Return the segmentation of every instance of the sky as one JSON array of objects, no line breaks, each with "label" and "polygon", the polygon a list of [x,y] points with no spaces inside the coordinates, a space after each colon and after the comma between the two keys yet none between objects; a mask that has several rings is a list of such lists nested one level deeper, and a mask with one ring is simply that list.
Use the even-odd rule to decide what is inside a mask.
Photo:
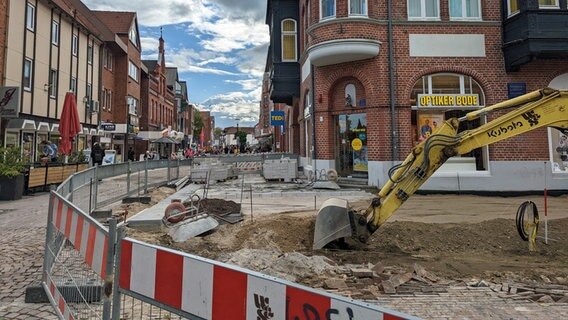
[{"label": "sky", "polygon": [[211,111],[215,119],[215,126],[223,128],[230,126],[253,126],[258,122],[259,106],[266,55],[270,38],[268,27],[265,23],[266,0],[82,0],[91,10],[133,11],[137,13],[142,49],[142,60],[157,60],[158,46],[161,26],[165,43],[165,59],[168,67],[178,67],[179,79],[187,81],[190,102],[197,105],[201,111]]}]

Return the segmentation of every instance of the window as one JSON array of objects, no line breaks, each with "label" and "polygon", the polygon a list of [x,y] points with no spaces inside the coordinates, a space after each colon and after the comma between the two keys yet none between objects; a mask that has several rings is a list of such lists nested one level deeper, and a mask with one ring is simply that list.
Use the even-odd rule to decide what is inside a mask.
[{"label": "window", "polygon": [[109,112],[111,111],[112,103],[112,92],[111,90],[107,90],[107,108]]},{"label": "window", "polygon": [[515,14],[519,12],[518,0],[507,0],[508,14],[510,16]]},{"label": "window", "polygon": [[[424,76],[416,82],[411,94],[411,100],[413,103],[411,114],[411,125],[415,143],[418,144],[436,131],[445,120],[452,118],[458,118],[463,116],[472,110],[483,108],[485,104],[484,93],[478,82],[470,76],[466,75],[451,73],[439,73]],[[488,169],[488,147],[482,147],[473,150],[461,156],[460,164],[454,163],[460,170],[479,171],[484,171]],[[452,102],[448,104],[435,105],[431,104],[421,105],[422,99],[418,100],[418,95],[433,96],[439,95],[453,98],[468,96],[472,96],[476,98],[476,103],[466,106]],[[477,128],[485,123],[485,116],[474,120],[460,123],[458,131],[460,132]]]},{"label": "window", "polygon": [[335,5],[335,0],[320,0],[321,2],[320,11],[320,15],[322,19],[335,17],[336,12]]},{"label": "window", "polygon": [[133,23],[129,31],[129,39],[136,47],[137,45],[137,40],[138,36],[137,35],[136,25],[137,24]]},{"label": "window", "polygon": [[26,12],[26,28],[31,31],[35,31],[35,6],[29,3],[27,3]]},{"label": "window", "polygon": [[481,19],[480,11],[480,0],[450,0],[450,16],[452,20],[477,20]]},{"label": "window", "polygon": [[88,46],[87,55],[87,62],[90,64],[92,64],[93,60],[93,49],[92,45],[90,45]]},{"label": "window", "polygon": [[352,15],[367,15],[367,1],[365,0],[349,0],[349,14]]},{"label": "window", "polygon": [[59,23],[52,21],[51,35],[52,43],[52,44],[57,45],[59,45]]},{"label": "window", "polygon": [[57,85],[58,71],[53,69],[50,71],[49,84],[49,95],[51,98],[55,98],[57,94]]},{"label": "window", "polygon": [[310,93],[311,92],[307,91],[304,97],[304,108],[305,130],[305,144],[306,148],[305,151],[308,165],[311,164],[312,146],[312,129],[311,110],[311,106]]},{"label": "window", "polygon": [[297,61],[296,52],[296,21],[291,19],[287,19],[282,21],[282,62],[289,61]]},{"label": "window", "polygon": [[355,85],[351,84],[347,84],[345,88],[345,106],[348,107],[353,107],[357,105],[356,92],[356,90]]},{"label": "window", "polygon": [[559,5],[558,0],[539,0],[539,8],[543,8],[547,9],[550,8],[555,9],[559,8]]},{"label": "window", "polygon": [[408,0],[408,15],[409,19],[418,20],[439,20],[439,0]]},{"label": "window", "polygon": [[24,89],[30,91],[32,87],[32,74],[33,64],[32,60],[29,59],[25,59],[24,66],[24,71],[23,85]]},{"label": "window", "polygon": [[72,52],[73,56],[77,56],[78,52],[78,36],[75,34],[73,34],[72,39]]},{"label": "window", "polygon": [[138,68],[133,62],[129,60],[129,68],[128,73],[130,77],[136,81],[138,81]]},{"label": "window", "polygon": [[111,52],[109,51],[107,51],[107,66],[108,70],[112,71],[113,69],[113,56]]},{"label": "window", "polygon": [[71,77],[70,88],[70,89],[76,96],[77,92],[77,81],[75,77]]},{"label": "window", "polygon": [[101,101],[102,109],[105,110],[106,110],[106,101],[107,93],[107,89],[103,88],[101,97]]}]

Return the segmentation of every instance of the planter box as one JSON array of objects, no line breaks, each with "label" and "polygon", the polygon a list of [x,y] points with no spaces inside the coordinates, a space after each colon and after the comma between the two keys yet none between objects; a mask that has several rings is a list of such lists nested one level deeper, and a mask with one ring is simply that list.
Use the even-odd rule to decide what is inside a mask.
[{"label": "planter box", "polygon": [[24,191],[24,174],[14,177],[0,176],[0,200],[4,201],[9,200],[16,200],[21,199]]}]

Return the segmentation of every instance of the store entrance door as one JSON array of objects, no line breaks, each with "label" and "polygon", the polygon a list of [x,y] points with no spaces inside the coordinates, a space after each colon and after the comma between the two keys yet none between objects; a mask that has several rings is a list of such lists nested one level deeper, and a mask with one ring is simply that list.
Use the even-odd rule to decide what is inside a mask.
[{"label": "store entrance door", "polygon": [[339,115],[336,119],[336,146],[335,150],[336,165],[336,169],[339,175],[343,177],[362,178],[367,178],[368,174],[367,145],[367,134],[366,113],[360,113],[358,114],[353,114]]}]

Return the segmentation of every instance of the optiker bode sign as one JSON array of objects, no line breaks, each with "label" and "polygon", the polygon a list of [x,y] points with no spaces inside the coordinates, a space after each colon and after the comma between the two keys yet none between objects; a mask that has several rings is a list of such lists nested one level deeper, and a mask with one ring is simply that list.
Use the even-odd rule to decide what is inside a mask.
[{"label": "optiker bode sign", "polygon": [[475,107],[479,106],[479,98],[478,94],[418,94],[417,99],[417,107],[422,108],[445,107],[453,107],[457,108],[464,107]]},{"label": "optiker bode sign", "polygon": [[271,126],[281,126],[285,125],[285,112],[283,111],[271,111],[271,121],[270,119]]}]

